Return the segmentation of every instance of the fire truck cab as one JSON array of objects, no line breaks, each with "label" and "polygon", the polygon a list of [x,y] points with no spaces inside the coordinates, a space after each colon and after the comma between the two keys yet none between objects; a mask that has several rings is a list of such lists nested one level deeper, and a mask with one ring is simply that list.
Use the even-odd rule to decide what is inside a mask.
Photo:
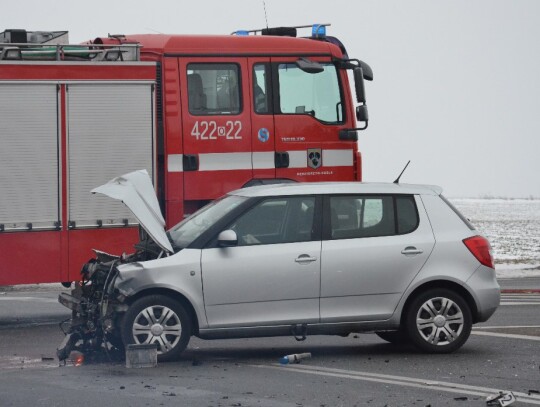
[{"label": "fire truck cab", "polygon": [[[239,31],[228,36],[152,35],[107,36],[81,45],[68,45],[66,32],[29,32],[11,29],[0,34],[0,136],[3,144],[0,153],[0,248],[0,285],[28,283],[71,281],[77,279],[80,267],[92,255],[91,248],[98,246],[114,253],[128,252],[137,240],[137,221],[120,203],[90,194],[90,190],[123,173],[145,168],[152,176],[168,228],[208,202],[236,188],[270,182],[361,180],[361,158],[357,143],[357,131],[368,127],[363,81],[373,79],[370,67],[361,61],[349,58],[341,41],[326,35],[326,25],[315,25],[309,38],[296,38],[296,28]],[[346,70],[353,70],[356,98],[360,106],[355,107]]]}]

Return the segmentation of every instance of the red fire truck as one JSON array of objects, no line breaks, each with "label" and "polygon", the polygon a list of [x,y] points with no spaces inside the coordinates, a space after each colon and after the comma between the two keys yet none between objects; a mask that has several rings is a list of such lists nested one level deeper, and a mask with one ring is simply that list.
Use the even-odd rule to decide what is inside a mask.
[{"label": "red fire truck", "polygon": [[[326,25],[314,25],[310,37],[296,38],[296,28],[275,28],[237,32],[227,36],[152,35],[110,36],[79,45],[69,45],[66,32],[31,32],[23,30],[5,30],[0,36],[0,285],[76,281],[81,266],[91,255],[94,246],[116,253],[130,250],[138,238],[136,219],[118,202],[90,193],[92,189],[121,174],[144,168],[152,175],[167,226],[172,226],[201,206],[231,190],[246,186],[272,182],[361,180],[361,158],[357,145],[357,131],[368,127],[363,79],[372,80],[371,68],[361,61],[349,58],[341,41],[326,35]],[[354,106],[347,71],[352,70],[358,106]]]}]

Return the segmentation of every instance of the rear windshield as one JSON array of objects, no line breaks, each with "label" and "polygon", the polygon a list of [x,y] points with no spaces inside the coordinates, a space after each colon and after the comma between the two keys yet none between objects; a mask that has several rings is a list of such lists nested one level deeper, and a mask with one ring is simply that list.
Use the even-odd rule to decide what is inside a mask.
[{"label": "rear windshield", "polygon": [[461,214],[457,208],[445,197],[442,195],[440,195],[441,198],[453,211],[467,226],[470,230],[475,230],[475,228],[472,224],[465,216]]}]

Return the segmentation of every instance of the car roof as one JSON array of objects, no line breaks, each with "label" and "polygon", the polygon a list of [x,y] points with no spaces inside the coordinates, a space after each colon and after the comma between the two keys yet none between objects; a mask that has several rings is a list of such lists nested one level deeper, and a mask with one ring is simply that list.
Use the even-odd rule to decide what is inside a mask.
[{"label": "car roof", "polygon": [[298,183],[288,183],[265,185],[245,188],[233,191],[228,194],[233,195],[251,197],[297,195],[330,194],[407,194],[430,195],[440,195],[442,192],[442,188],[434,185],[424,185],[385,183],[342,182]]}]

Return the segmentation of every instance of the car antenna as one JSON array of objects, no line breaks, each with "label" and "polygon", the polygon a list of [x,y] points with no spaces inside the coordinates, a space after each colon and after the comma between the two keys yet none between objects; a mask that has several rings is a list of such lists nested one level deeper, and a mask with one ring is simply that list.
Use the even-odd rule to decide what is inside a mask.
[{"label": "car antenna", "polygon": [[401,177],[410,163],[410,160],[409,160],[399,175],[393,183],[398,184],[399,184],[399,181]]}]

